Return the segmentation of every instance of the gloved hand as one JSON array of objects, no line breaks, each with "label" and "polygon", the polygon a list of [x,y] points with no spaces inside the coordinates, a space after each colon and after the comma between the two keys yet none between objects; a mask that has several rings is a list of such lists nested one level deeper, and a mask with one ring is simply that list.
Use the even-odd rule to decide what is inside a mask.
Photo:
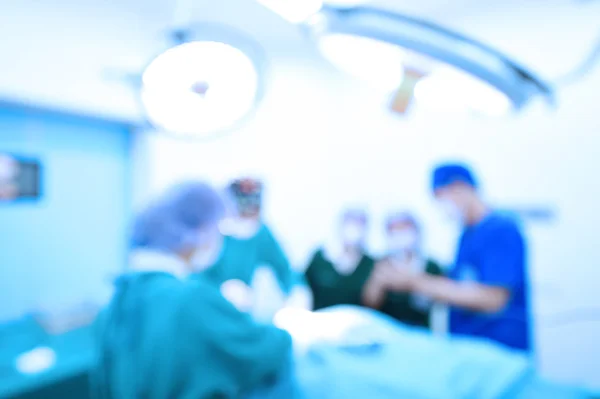
[{"label": "gloved hand", "polygon": [[56,361],[56,353],[50,347],[38,347],[22,354],[16,359],[15,366],[18,371],[23,374],[36,374],[47,370],[55,365]]},{"label": "gloved hand", "polygon": [[224,282],[221,286],[221,294],[228,300],[239,310],[243,312],[249,312],[252,310],[254,302],[254,294],[251,288],[241,280],[234,279]]},{"label": "gloved hand", "polygon": [[298,308],[306,310],[311,310],[313,307],[313,300],[312,293],[308,287],[297,285],[292,289],[290,294],[285,302],[285,307]]},{"label": "gloved hand", "polygon": [[303,353],[314,340],[318,334],[315,317],[314,313],[303,309],[292,307],[285,307],[277,312],[273,319],[273,323],[278,327],[287,331],[292,337],[295,352]]}]

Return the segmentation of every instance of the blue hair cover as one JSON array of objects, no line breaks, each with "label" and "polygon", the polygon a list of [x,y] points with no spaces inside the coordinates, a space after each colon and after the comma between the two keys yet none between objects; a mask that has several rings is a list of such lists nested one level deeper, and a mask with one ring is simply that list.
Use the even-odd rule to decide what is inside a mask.
[{"label": "blue hair cover", "polygon": [[170,252],[177,251],[189,245],[193,245],[202,240],[202,233],[216,229],[218,223],[224,213],[224,205],[221,197],[210,185],[200,182],[187,182],[174,187],[152,203],[143,211],[139,214],[134,223],[131,245],[135,248],[142,248]]},{"label": "blue hair cover", "polygon": [[478,186],[473,172],[465,165],[457,163],[448,163],[439,165],[434,169],[432,180],[432,190],[440,189],[457,182],[461,182],[469,185],[475,188]]}]

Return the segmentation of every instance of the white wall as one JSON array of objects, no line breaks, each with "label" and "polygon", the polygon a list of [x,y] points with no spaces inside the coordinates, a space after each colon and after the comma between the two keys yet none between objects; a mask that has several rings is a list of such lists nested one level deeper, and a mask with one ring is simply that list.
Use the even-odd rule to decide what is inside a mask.
[{"label": "white wall", "polygon": [[418,112],[405,119],[389,114],[384,106],[385,99],[362,84],[339,74],[315,58],[274,59],[269,78],[271,83],[267,96],[253,120],[241,129],[214,141],[197,143],[172,140],[164,136],[140,133],[138,137],[138,170],[140,176],[137,203],[175,181],[187,178],[206,178],[220,184],[241,173],[256,173],[267,181],[267,216],[297,266],[302,266],[311,250],[328,235],[338,212],[347,204],[365,204],[374,216],[374,245],[381,225],[381,216],[389,209],[403,207],[416,211],[425,224],[428,247],[435,256],[448,263],[452,260],[455,234],[451,227],[442,224],[432,204],[428,188],[430,168],[438,160],[459,158],[468,160],[478,170],[487,196],[493,203],[502,205],[539,204],[555,206],[559,217],[553,224],[527,227],[531,250],[531,273],[533,281],[540,365],[544,373],[552,378],[600,386],[600,343],[600,321],[551,327],[552,316],[581,307],[600,307],[597,285],[600,280],[600,256],[594,239],[600,216],[595,207],[600,201],[600,185],[597,178],[600,119],[597,109],[597,92],[600,87],[600,70],[578,84],[560,91],[558,110],[552,112],[541,104],[535,104],[521,117],[487,120],[463,116]]}]

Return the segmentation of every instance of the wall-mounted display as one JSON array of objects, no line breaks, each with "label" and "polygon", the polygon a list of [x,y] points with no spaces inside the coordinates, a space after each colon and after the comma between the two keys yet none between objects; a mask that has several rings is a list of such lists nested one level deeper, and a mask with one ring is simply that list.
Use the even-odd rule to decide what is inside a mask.
[{"label": "wall-mounted display", "polygon": [[37,160],[26,159],[12,154],[0,153],[0,202],[9,202],[22,199],[38,199],[41,195],[41,165]]}]

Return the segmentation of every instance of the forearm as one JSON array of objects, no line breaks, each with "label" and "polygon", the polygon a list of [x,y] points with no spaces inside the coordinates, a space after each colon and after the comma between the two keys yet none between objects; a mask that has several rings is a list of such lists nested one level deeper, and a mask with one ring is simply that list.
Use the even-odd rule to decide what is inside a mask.
[{"label": "forearm", "polygon": [[503,290],[494,288],[487,288],[475,283],[471,284],[462,284],[444,277],[424,275],[416,279],[413,286],[413,291],[420,294],[427,296],[438,302],[482,312],[495,312],[501,309],[507,303]]},{"label": "forearm", "polygon": [[374,309],[378,309],[382,306],[385,301],[386,294],[386,290],[378,283],[370,279],[365,283],[362,292],[362,298],[363,304]]},{"label": "forearm", "polygon": [[313,306],[313,299],[311,290],[305,286],[296,285],[292,290],[285,303],[285,306],[299,308],[308,310],[312,310]]},{"label": "forearm", "polygon": [[266,247],[269,249],[266,252],[267,256],[265,260],[267,264],[270,264],[282,290],[288,295],[289,295],[293,287],[293,280],[294,274],[288,258],[278,241],[269,229],[266,229],[268,236]]},{"label": "forearm", "polygon": [[294,287],[294,273],[291,267],[286,258],[282,257],[278,257],[272,261],[271,265],[275,278],[276,278],[280,288],[286,295],[289,295]]}]

